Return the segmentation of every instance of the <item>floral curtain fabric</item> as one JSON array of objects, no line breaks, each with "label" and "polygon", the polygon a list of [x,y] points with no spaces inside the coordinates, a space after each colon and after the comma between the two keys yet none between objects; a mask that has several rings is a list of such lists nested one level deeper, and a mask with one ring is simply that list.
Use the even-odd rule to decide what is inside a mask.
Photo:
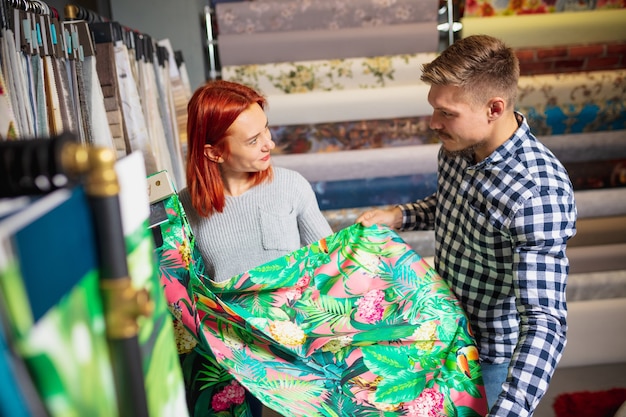
[{"label": "floral curtain fabric", "polygon": [[405,244],[396,233],[386,228],[351,226],[313,244],[219,284],[206,277],[182,208],[174,194],[165,202],[169,221],[159,226],[163,243],[157,251],[165,294],[177,324],[179,346],[192,415],[245,415],[248,411],[243,387],[269,407],[284,415],[308,416],[401,416],[452,415],[478,416],[487,413],[481,373],[473,338],[463,311],[445,283],[425,261]]},{"label": "floral curtain fabric", "polygon": [[464,2],[464,15],[482,17],[506,15],[519,15],[583,11],[590,10],[613,9],[626,7],[624,0],[535,0],[529,1],[517,0],[513,1],[493,0],[472,0]]}]

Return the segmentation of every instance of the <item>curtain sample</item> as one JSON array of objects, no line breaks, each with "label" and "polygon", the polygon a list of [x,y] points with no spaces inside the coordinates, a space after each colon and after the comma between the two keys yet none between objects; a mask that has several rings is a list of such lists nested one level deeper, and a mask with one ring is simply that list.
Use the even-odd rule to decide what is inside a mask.
[{"label": "curtain sample", "polygon": [[267,32],[285,32],[297,30],[310,31],[324,31],[362,27],[375,31],[382,26],[421,22],[437,22],[438,0],[423,0],[418,2],[411,0],[397,0],[391,1],[369,0],[265,0],[251,2],[240,1],[228,4],[216,4],[215,11],[220,35],[241,34],[252,35]]},{"label": "curtain sample", "polygon": [[[106,326],[99,282],[99,271],[102,266],[98,264],[97,246],[90,208],[83,186],[70,189],[61,189],[38,199],[0,222],[0,305],[9,307],[0,312],[10,325],[10,339],[28,367],[30,375],[51,417],[82,416],[117,417],[118,413],[109,350],[106,338]],[[138,320],[138,334],[149,414],[156,417],[187,416],[182,375],[177,356],[172,325],[154,261],[152,238],[146,226],[149,210],[143,160],[136,153],[116,162],[116,171],[120,179],[120,202],[129,275],[134,289],[146,289],[154,306],[152,314]]]}]

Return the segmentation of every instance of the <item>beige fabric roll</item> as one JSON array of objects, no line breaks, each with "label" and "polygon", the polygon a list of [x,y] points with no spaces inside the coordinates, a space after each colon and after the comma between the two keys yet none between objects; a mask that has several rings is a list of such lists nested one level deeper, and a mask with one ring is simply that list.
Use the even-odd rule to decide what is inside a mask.
[{"label": "beige fabric roll", "polygon": [[476,17],[466,17],[460,20],[463,25],[462,36],[466,37],[476,34],[488,34],[502,39],[510,46],[514,48],[546,47],[564,45],[601,43],[626,39],[626,9],[614,9],[556,13],[536,14],[508,16]]}]

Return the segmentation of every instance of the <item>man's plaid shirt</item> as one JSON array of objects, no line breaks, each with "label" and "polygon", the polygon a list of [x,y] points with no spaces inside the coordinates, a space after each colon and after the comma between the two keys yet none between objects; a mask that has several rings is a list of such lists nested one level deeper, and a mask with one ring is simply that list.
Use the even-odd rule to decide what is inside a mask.
[{"label": "man's plaid shirt", "polygon": [[504,387],[505,393],[491,409],[490,416],[526,416],[531,414],[544,394],[566,343],[566,310],[565,289],[569,266],[565,251],[567,240],[575,234],[576,210],[573,189],[567,173],[555,156],[532,135],[524,117],[517,113],[519,127],[513,136],[486,159],[476,164],[461,157],[449,158],[439,151],[438,193],[421,201],[400,206],[403,212],[403,230],[434,229],[436,240],[435,268],[447,282],[465,308],[476,337],[482,362],[501,363],[511,361],[510,374]]}]

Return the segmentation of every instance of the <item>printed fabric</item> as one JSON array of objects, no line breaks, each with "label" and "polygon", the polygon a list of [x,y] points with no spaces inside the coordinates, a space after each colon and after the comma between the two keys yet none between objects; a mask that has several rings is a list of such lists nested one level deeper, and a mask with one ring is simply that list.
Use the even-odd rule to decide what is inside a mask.
[{"label": "printed fabric", "polygon": [[191,415],[245,416],[251,413],[245,399],[246,390],[280,414],[294,416],[483,416],[487,410],[476,346],[463,311],[447,286],[434,270],[392,230],[376,226],[369,228],[353,225],[312,244],[218,284],[205,277],[201,258],[194,245],[194,239],[177,196],[173,195],[165,201],[168,221],[160,225],[157,253],[165,294],[175,319],[177,338]]}]

